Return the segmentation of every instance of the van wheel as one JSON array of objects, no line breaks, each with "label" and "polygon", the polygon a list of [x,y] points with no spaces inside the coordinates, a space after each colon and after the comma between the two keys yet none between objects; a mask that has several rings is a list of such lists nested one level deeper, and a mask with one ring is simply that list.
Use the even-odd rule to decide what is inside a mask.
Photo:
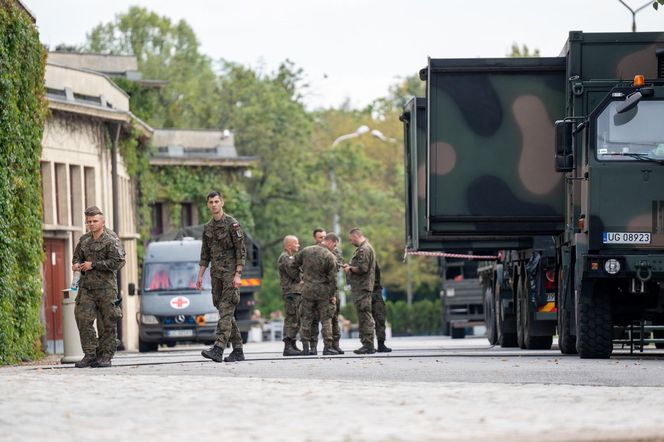
[{"label": "van wheel", "polygon": [[455,328],[451,328],[451,338],[454,339],[461,339],[465,338],[466,331],[465,328],[461,327],[457,327]]},{"label": "van wheel", "polygon": [[143,353],[148,352],[156,352],[158,349],[158,344],[156,343],[152,343],[143,341],[139,338],[139,352]]},{"label": "van wheel", "polygon": [[495,307],[495,296],[490,286],[485,289],[484,310],[485,322],[487,339],[491,345],[496,345],[498,341],[497,337],[497,333]]}]

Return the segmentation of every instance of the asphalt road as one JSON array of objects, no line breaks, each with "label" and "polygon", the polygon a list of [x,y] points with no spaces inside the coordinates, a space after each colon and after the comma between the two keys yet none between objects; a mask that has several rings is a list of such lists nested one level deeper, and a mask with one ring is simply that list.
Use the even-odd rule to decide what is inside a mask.
[{"label": "asphalt road", "polygon": [[[178,347],[148,354],[119,353],[111,369],[76,369],[69,365],[32,365],[0,368],[0,440],[182,440],[183,436],[204,440],[227,438],[234,440],[390,441],[411,440],[664,440],[664,425],[659,418],[664,411],[664,352],[651,349],[642,354],[618,349],[610,360],[583,360],[551,351],[526,351],[491,347],[485,339],[452,340],[436,337],[391,339],[393,353],[360,357],[349,351],[343,356],[283,358],[280,343],[249,344],[245,346],[246,362],[229,364],[209,362],[200,356],[201,347]],[[358,341],[342,341],[342,349],[351,350],[359,345]]]}]

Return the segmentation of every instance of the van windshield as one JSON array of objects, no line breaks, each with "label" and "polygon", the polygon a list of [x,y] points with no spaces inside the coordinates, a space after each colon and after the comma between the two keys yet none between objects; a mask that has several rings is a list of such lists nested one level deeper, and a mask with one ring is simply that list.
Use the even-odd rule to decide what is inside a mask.
[{"label": "van windshield", "polygon": [[[144,277],[145,285],[144,292],[171,290],[180,290],[195,289],[199,268],[198,262],[173,262],[171,263],[160,263],[146,264]],[[203,278],[203,289],[211,290],[211,283],[209,269],[207,269]]]},{"label": "van windshield", "polygon": [[664,112],[664,101],[640,101],[637,106],[630,110],[619,115],[616,111],[616,106],[621,102],[613,101],[602,112],[597,119],[597,156],[599,160],[615,160],[664,159],[664,127],[661,123],[661,117]]}]

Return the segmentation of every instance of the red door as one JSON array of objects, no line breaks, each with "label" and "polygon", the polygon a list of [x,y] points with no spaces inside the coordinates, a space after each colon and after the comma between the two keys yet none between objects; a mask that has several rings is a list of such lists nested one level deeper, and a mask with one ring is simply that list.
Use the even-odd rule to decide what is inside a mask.
[{"label": "red door", "polygon": [[63,351],[62,314],[61,309],[63,294],[62,290],[65,289],[65,273],[66,269],[65,256],[65,240],[45,238],[44,243],[45,260],[44,263],[44,275],[45,297],[44,304],[46,341],[47,345],[46,351],[53,353],[59,353]]}]

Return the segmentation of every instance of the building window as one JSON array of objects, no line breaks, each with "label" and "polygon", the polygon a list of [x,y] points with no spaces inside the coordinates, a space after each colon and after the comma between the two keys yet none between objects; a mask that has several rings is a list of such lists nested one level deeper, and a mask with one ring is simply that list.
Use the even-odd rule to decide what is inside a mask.
[{"label": "building window", "polygon": [[181,203],[181,227],[193,226],[193,207],[192,203],[188,203],[184,202],[186,203]]},{"label": "building window", "polygon": [[156,203],[151,206],[151,218],[152,224],[151,235],[156,236],[162,234],[164,229],[163,218],[163,203]]}]

